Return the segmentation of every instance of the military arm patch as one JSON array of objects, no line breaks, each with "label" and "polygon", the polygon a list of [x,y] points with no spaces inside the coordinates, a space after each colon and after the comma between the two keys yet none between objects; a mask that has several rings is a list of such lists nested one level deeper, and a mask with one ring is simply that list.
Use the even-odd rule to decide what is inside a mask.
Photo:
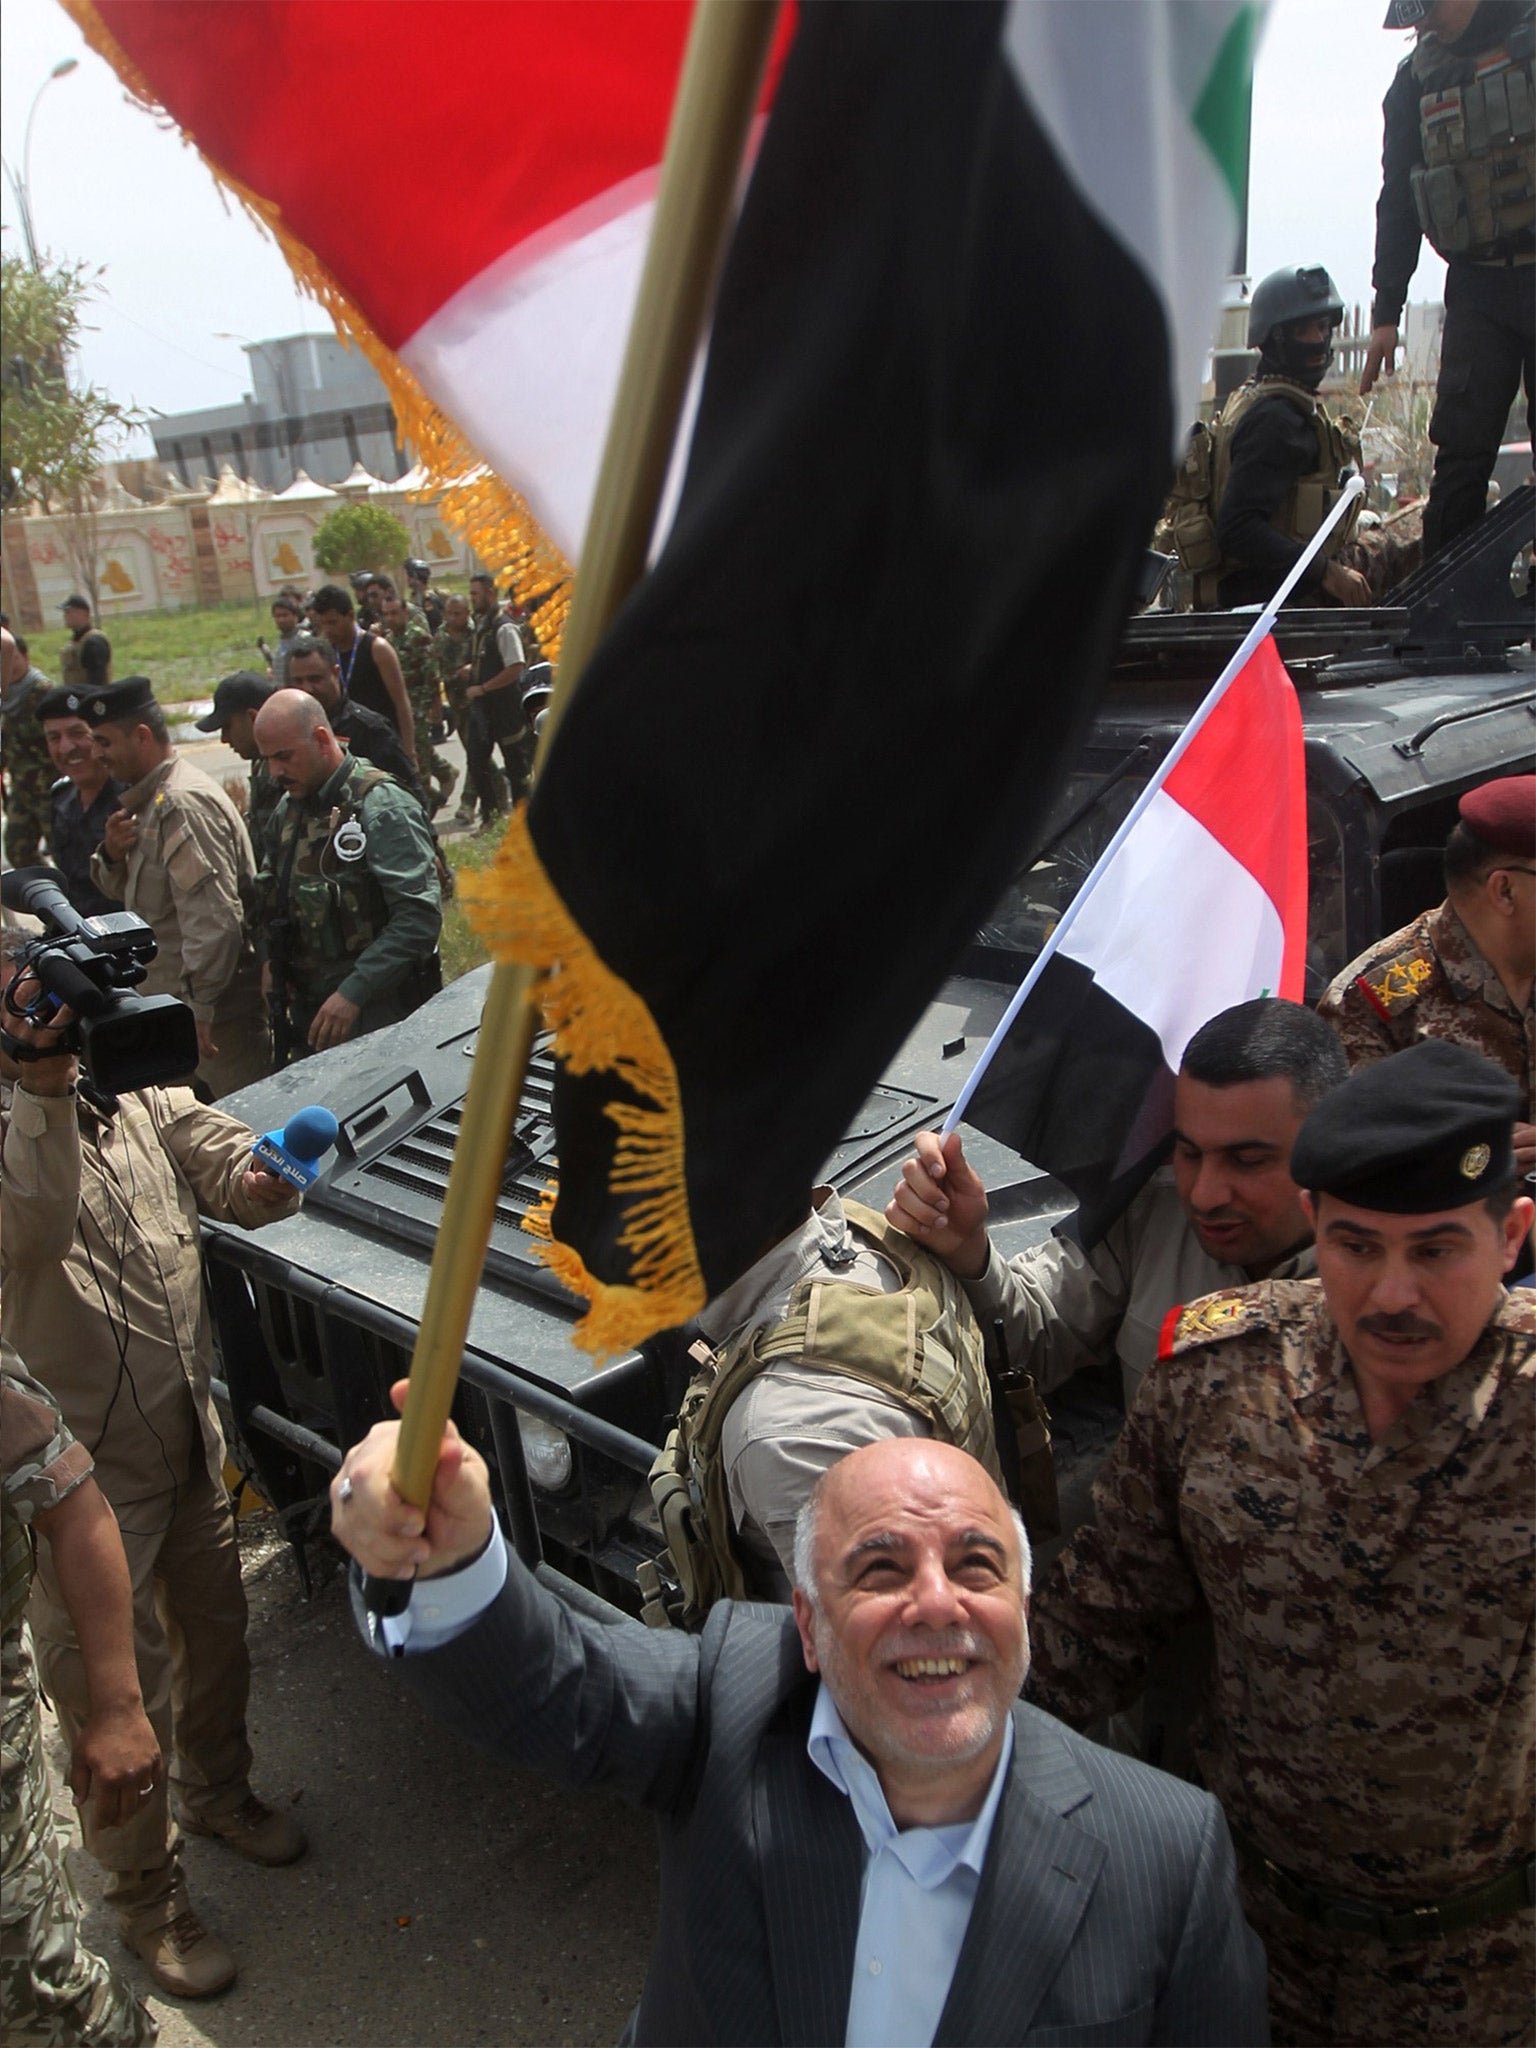
[{"label": "military arm patch", "polygon": [[1412,1004],[1435,972],[1433,961],[1418,952],[1389,962],[1374,973],[1356,976],[1356,985],[1372,1008],[1385,1020]]},{"label": "military arm patch", "polygon": [[1190,1350],[1264,1327],[1267,1321],[1264,1298],[1257,1288],[1236,1288],[1213,1293],[1187,1305],[1177,1305],[1169,1311],[1161,1330],[1157,1355],[1161,1361]]}]

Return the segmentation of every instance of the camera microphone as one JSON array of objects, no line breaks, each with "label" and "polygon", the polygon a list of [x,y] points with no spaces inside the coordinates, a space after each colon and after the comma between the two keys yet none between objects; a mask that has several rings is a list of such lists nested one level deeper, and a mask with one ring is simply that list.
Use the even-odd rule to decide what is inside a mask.
[{"label": "camera microphone", "polygon": [[320,1157],[335,1144],[339,1126],[331,1111],[321,1106],[310,1106],[297,1111],[283,1127],[266,1132],[252,1145],[252,1154],[258,1162],[300,1192],[306,1192],[318,1177]]}]

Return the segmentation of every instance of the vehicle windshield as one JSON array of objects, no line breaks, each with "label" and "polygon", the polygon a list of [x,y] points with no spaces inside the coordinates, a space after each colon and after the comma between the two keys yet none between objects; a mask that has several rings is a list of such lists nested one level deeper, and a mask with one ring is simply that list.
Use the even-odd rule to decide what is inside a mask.
[{"label": "vehicle windshield", "polygon": [[[1071,776],[1059,793],[1037,841],[1045,852],[1018,872],[976,936],[976,945],[987,953],[1005,956],[1009,968],[1019,972],[1034,959],[1146,784],[1147,770],[1140,764],[1103,789],[1107,777],[1114,775],[1115,763],[1108,762]],[[1097,790],[1104,790],[1098,801],[1081,816]]]}]

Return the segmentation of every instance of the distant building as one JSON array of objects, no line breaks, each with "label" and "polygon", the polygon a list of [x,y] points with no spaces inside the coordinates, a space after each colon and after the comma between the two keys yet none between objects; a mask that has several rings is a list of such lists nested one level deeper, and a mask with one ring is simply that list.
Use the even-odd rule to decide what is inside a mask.
[{"label": "distant building", "polygon": [[341,483],[357,466],[385,480],[402,476],[408,464],[396,441],[394,416],[380,379],[361,352],[344,347],[333,334],[304,334],[244,344],[254,388],[239,404],[155,417],[150,422],[157,458],[189,489],[197,490],[228,466],[237,477],[275,492],[287,489],[301,470],[325,485]]}]

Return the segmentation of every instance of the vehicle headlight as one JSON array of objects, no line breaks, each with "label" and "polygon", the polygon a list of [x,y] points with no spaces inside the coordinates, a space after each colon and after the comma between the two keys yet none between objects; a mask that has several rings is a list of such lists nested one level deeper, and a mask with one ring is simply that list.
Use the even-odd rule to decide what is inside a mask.
[{"label": "vehicle headlight", "polygon": [[519,1412],[518,1425],[530,1480],[533,1485],[547,1492],[559,1492],[570,1483],[573,1471],[573,1455],[570,1440],[563,1430],[542,1419]]}]

